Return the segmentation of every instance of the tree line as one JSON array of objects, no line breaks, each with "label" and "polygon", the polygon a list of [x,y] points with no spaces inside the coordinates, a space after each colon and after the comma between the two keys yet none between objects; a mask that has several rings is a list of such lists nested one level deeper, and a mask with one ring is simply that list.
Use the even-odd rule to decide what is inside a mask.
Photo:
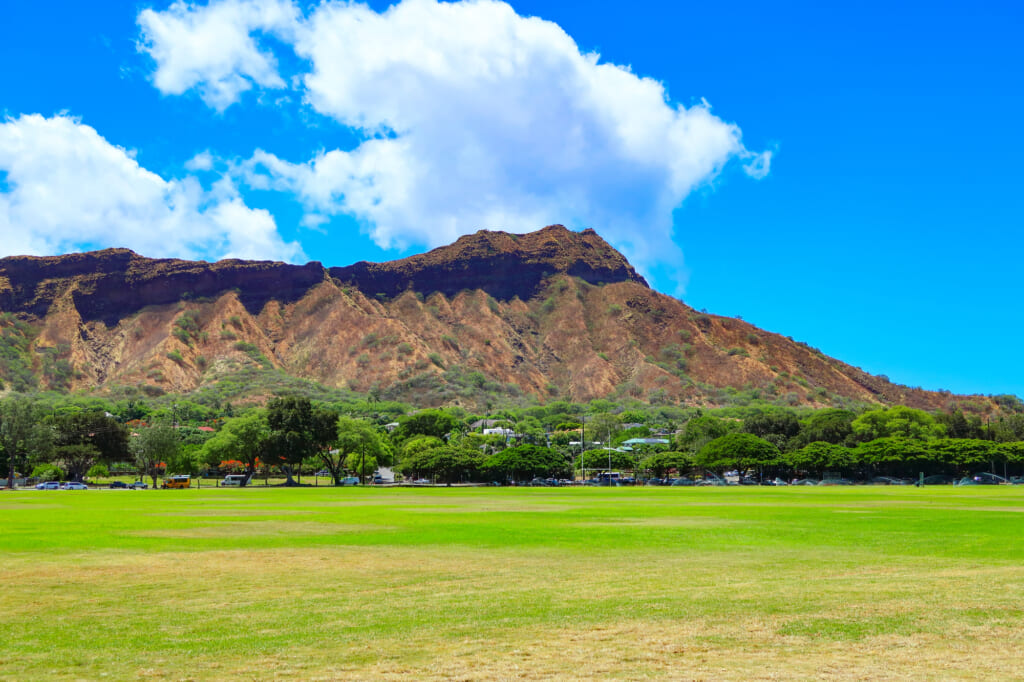
[{"label": "tree line", "polygon": [[[565,402],[482,415],[470,414],[460,408],[413,410],[410,406],[371,400],[345,405],[315,402],[305,397],[278,396],[263,406],[237,410],[228,404],[217,411],[182,400],[156,406],[135,402],[111,404],[96,398],[67,397],[57,402],[16,394],[0,399],[0,463],[12,481],[15,472],[78,480],[116,465],[128,466],[155,482],[164,473],[196,473],[233,463],[250,473],[280,471],[290,485],[305,471],[325,469],[336,483],[349,474],[365,478],[382,466],[392,466],[404,476],[445,482],[527,480],[534,477],[566,477],[609,468],[654,476],[742,470],[770,476],[821,476],[834,471],[850,477],[958,474],[982,467],[998,472],[1019,471],[1024,463],[1024,405],[983,417],[959,412],[931,413],[902,406],[811,410],[768,408],[706,410],[633,405],[626,409],[612,401]],[[488,436],[472,426],[483,416],[500,432]],[[667,443],[625,444],[631,439],[655,437]]]}]

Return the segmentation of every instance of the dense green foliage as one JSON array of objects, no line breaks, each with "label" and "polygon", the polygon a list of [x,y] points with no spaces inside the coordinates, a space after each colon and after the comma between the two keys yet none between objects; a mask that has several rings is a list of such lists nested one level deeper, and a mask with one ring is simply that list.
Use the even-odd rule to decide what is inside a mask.
[{"label": "dense green foliage", "polygon": [[[931,413],[902,406],[817,410],[769,406],[704,409],[609,400],[574,403],[563,401],[474,413],[460,407],[423,409],[382,398],[379,390],[362,397],[342,390],[310,394],[287,383],[265,406],[242,407],[211,393],[148,397],[128,391],[107,397],[50,393],[27,396],[12,394],[0,400],[0,466],[24,474],[46,463],[60,468],[62,479],[79,479],[96,463],[118,472],[128,467],[145,474],[221,472],[235,468],[263,475],[278,470],[293,484],[300,483],[303,471],[326,470],[336,482],[351,474],[365,477],[393,463],[401,476],[450,481],[525,481],[533,477],[560,478],[584,471],[589,475],[609,468],[642,478],[739,470],[753,476],[793,478],[836,476],[864,479],[880,476],[914,477],[935,474],[961,476],[983,470],[1009,476],[1024,473],[1024,414],[1008,411],[980,415],[959,411]],[[163,455],[151,457],[141,445],[161,423],[170,433]],[[502,433],[485,436],[477,422],[485,419]],[[670,445],[625,443],[634,437],[668,441]],[[1015,410],[1016,402],[1003,399],[1007,410]]]}]

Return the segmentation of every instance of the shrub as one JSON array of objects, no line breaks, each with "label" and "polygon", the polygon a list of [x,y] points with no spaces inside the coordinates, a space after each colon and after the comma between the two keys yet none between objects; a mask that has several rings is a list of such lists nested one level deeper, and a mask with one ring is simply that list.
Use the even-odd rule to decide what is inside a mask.
[{"label": "shrub", "polygon": [[63,479],[64,475],[62,470],[55,465],[47,463],[35,467],[31,473],[31,477],[44,481],[58,481]]},{"label": "shrub", "polygon": [[439,353],[433,352],[428,355],[428,359],[434,364],[438,367],[442,369],[444,368],[443,360]]},{"label": "shrub", "polygon": [[398,355],[401,356],[409,355],[413,353],[413,349],[412,345],[406,342],[403,342],[398,345],[397,350]]},{"label": "shrub", "polygon": [[622,312],[622,307],[618,304],[611,304],[608,308],[608,313],[613,315],[617,315]]},{"label": "shrub", "polygon": [[174,327],[172,331],[172,335],[177,339],[184,344],[191,346],[192,342],[191,336],[189,332],[183,328],[179,327]]},{"label": "shrub", "polygon": [[99,478],[106,478],[110,476],[109,468],[102,464],[95,464],[87,471],[86,477],[90,479]]},{"label": "shrub", "polygon": [[177,351],[171,351],[166,354],[167,358],[179,364],[183,364],[184,360],[182,355]]},{"label": "shrub", "polygon": [[224,340],[233,340],[237,339],[237,335],[233,331],[226,329],[222,329],[220,333],[220,338]]}]

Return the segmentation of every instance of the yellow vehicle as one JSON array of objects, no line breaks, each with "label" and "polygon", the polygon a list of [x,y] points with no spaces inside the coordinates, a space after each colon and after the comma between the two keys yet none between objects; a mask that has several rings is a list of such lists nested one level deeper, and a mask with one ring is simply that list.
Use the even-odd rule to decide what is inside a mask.
[{"label": "yellow vehicle", "polygon": [[189,475],[175,475],[168,478],[165,478],[163,484],[163,488],[167,489],[186,488],[190,488],[190,482],[191,480]]}]

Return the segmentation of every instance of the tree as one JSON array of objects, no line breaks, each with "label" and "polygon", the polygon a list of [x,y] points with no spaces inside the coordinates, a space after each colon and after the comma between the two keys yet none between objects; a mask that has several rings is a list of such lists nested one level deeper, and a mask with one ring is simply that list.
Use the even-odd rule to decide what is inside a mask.
[{"label": "tree", "polygon": [[174,428],[165,424],[156,424],[149,427],[143,427],[139,429],[138,436],[133,436],[130,442],[130,448],[133,454],[141,476],[149,475],[152,479],[155,488],[161,471],[160,463],[166,464],[178,456],[181,446]]},{"label": "tree", "polygon": [[[416,436],[404,442],[398,450],[396,457],[396,464],[401,463],[414,458],[420,453],[426,450],[444,446],[446,444],[441,439],[433,436]],[[484,437],[477,434],[469,434],[461,440],[461,446],[466,449],[471,449],[475,447],[478,440],[498,442],[500,438],[495,441],[493,436]]]},{"label": "tree", "polygon": [[315,455],[323,447],[318,439],[323,437],[322,426],[314,416],[314,411],[309,398],[291,397],[273,398],[267,405],[267,419],[270,430],[266,448],[267,464],[280,466],[287,478],[285,486],[298,485],[293,477],[293,468]]},{"label": "tree", "polygon": [[800,432],[794,439],[793,445],[798,447],[816,442],[823,442],[831,444],[844,444],[849,439],[853,432],[851,424],[857,415],[849,410],[834,408],[827,408],[815,412],[803,421]]},{"label": "tree", "polygon": [[506,449],[488,456],[483,463],[484,471],[490,476],[503,480],[525,480],[537,477],[561,477],[569,474],[569,464],[564,455],[545,447],[527,444]]},{"label": "tree", "polygon": [[676,449],[685,452],[696,453],[708,443],[733,431],[739,426],[739,422],[731,422],[709,415],[702,415],[690,419],[677,439],[676,444]]},{"label": "tree", "polygon": [[969,438],[980,439],[982,435],[981,420],[976,416],[972,415],[970,421],[959,408],[950,413],[941,413],[936,416],[936,421],[945,426],[946,435],[951,438]]},{"label": "tree", "polygon": [[241,416],[228,419],[220,430],[202,445],[201,457],[208,466],[217,466],[226,461],[237,461],[242,462],[251,478],[260,459],[265,456],[265,449],[270,432],[265,410],[253,410]]},{"label": "tree", "polygon": [[774,409],[748,416],[743,422],[743,431],[759,437],[772,443],[781,450],[787,450],[790,442],[800,431],[800,424],[796,417],[790,410]]},{"label": "tree", "polygon": [[361,483],[367,474],[372,474],[379,465],[385,465],[390,462],[390,452],[380,434],[370,423],[363,420],[344,416],[337,419],[335,425],[335,442],[336,448],[333,453],[328,449],[319,451],[318,456],[326,468],[330,471],[335,484],[340,483],[342,466],[358,473]]},{"label": "tree", "polygon": [[378,469],[378,463],[376,458],[372,456],[368,456],[362,453],[353,452],[343,459],[344,467],[357,476],[361,483],[365,483],[365,479],[373,474]]},{"label": "tree", "polygon": [[7,486],[13,489],[16,472],[27,465],[30,454],[48,452],[51,446],[51,431],[39,424],[37,403],[24,396],[14,395],[0,401],[0,453],[6,459],[8,478]]},{"label": "tree", "polygon": [[673,469],[680,473],[689,469],[692,465],[692,457],[684,453],[675,451],[653,453],[639,462],[642,469],[649,472],[658,478],[663,478],[667,473]]},{"label": "tree", "polygon": [[878,471],[891,475],[895,475],[912,473],[915,467],[911,465],[931,462],[934,453],[927,444],[919,440],[901,437],[882,437],[860,444],[855,448],[855,453],[858,459],[865,464],[870,465]]},{"label": "tree", "polygon": [[[587,418],[585,422],[585,430],[590,442],[598,442],[607,445],[611,444],[615,435],[621,430],[621,420],[615,415],[605,412],[601,412]],[[607,401],[592,401],[592,403],[602,403]]]},{"label": "tree", "polygon": [[780,455],[778,448],[768,441],[747,433],[732,433],[712,440],[699,450],[694,460],[694,465],[716,471],[720,471],[733,468],[743,470],[753,467],[777,462]]},{"label": "tree", "polygon": [[55,460],[66,473],[67,479],[73,481],[82,481],[87,472],[100,455],[100,451],[92,444],[82,443],[77,443],[55,447],[54,454]]},{"label": "tree", "polygon": [[443,446],[419,451],[401,463],[399,467],[404,474],[427,476],[442,482],[450,483],[462,480],[473,480],[478,479],[483,460],[479,453],[469,450]]},{"label": "tree", "polygon": [[59,462],[67,473],[69,480],[81,480],[91,465],[97,460],[105,462],[123,461],[129,456],[127,429],[104,410],[71,408],[57,412],[46,419],[45,423],[52,428],[55,461]]},{"label": "tree", "polygon": [[794,470],[812,472],[820,475],[823,471],[836,470],[841,471],[850,469],[856,466],[858,460],[854,451],[846,447],[822,441],[815,441],[801,448],[785,454],[782,458],[785,463]]},{"label": "tree", "polygon": [[856,418],[851,424],[855,437],[862,442],[888,437],[897,437],[921,440],[940,437],[945,434],[945,426],[936,422],[934,417],[925,411],[903,406],[895,406],[890,408],[871,410]]},{"label": "tree", "polygon": [[926,444],[928,454],[930,459],[967,471],[979,465],[987,465],[994,467],[996,462],[1001,462],[1007,461],[1008,450],[993,441],[974,439],[964,439],[944,438],[930,441]]},{"label": "tree", "polygon": [[585,469],[593,469],[608,470],[609,466],[612,469],[632,469],[636,463],[630,453],[620,451],[612,449],[594,449],[583,452],[580,457],[581,467]]},{"label": "tree", "polygon": [[412,437],[419,435],[431,436],[442,439],[460,426],[459,420],[444,411],[435,409],[420,410],[415,414],[404,417],[399,420],[399,426],[392,432],[392,437],[396,443],[400,443]]}]

